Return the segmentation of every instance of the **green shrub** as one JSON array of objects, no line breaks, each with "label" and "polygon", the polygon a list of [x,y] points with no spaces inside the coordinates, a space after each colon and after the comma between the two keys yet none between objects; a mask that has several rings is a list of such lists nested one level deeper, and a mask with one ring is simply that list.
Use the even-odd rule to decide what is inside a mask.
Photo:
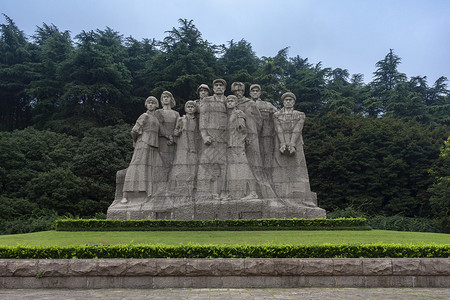
[{"label": "green shrub", "polygon": [[58,216],[56,212],[51,210],[45,209],[36,209],[31,213],[29,217],[22,217],[11,220],[0,220],[0,234],[17,234],[34,232],[51,230],[55,229],[55,220],[57,220]]},{"label": "green shrub", "polygon": [[372,229],[416,232],[438,232],[449,233],[448,225],[445,224],[445,220],[437,220],[425,218],[413,217],[406,217],[398,215],[392,216],[385,216],[381,215],[369,216],[362,212],[357,210],[352,207],[350,207],[343,209],[338,209],[331,212],[327,213],[327,217],[331,219],[338,218],[357,218],[359,217],[366,218],[368,224]]},{"label": "green shrub", "polygon": [[229,220],[152,220],[128,220],[124,221],[120,220],[82,219],[61,219],[56,221],[56,230],[59,231],[148,231],[169,230],[175,230],[179,231],[186,230],[275,230],[370,230],[365,218],[357,218],[321,219],[293,219],[251,219],[245,220],[241,219]]},{"label": "green shrub", "polygon": [[370,226],[374,229],[385,230],[404,231],[417,232],[442,232],[437,225],[435,220],[424,218],[413,218],[401,216],[375,216],[368,218],[368,222]]},{"label": "green shrub", "polygon": [[320,245],[194,245],[175,246],[165,245],[125,245],[103,246],[79,246],[57,247],[26,247],[22,246],[8,247],[0,247],[0,258],[7,259],[71,259],[76,258],[80,259],[103,258],[392,258],[449,257],[450,245],[410,245],[388,244],[354,245],[343,244],[339,245],[324,244]]}]

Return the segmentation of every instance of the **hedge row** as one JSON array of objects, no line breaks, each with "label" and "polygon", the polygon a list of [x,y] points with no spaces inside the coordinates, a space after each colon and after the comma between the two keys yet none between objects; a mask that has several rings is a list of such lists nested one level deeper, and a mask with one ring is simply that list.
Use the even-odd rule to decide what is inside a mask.
[{"label": "hedge row", "polygon": [[449,258],[450,245],[411,245],[389,244],[371,244],[353,245],[343,244],[339,245],[323,244],[321,245],[180,245],[176,246],[164,245],[125,245],[103,246],[80,246],[58,247],[44,247],[6,246],[0,247],[0,258],[9,259],[65,259],[122,258],[423,258],[427,257],[440,258]]},{"label": "hedge row", "polygon": [[171,230],[178,231],[187,230],[194,231],[217,230],[310,230],[371,230],[365,218],[311,219],[297,219],[253,219],[217,220],[168,220],[164,219],[158,220],[128,220],[124,221],[120,220],[100,219],[61,219],[56,221],[56,231],[158,231]]}]

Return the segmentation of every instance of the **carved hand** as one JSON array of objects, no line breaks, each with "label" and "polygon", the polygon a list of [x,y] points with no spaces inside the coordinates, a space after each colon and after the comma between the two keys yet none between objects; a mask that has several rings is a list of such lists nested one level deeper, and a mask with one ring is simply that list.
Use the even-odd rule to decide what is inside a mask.
[{"label": "carved hand", "polygon": [[168,137],[169,141],[168,140],[167,145],[171,145],[175,143],[174,142],[173,136],[169,135]]},{"label": "carved hand", "polygon": [[281,153],[284,153],[286,150],[286,145],[284,144],[282,144],[279,150],[280,150]]},{"label": "carved hand", "polygon": [[296,149],[295,146],[289,145],[291,146],[288,146],[289,153],[292,154],[296,153]]},{"label": "carved hand", "polygon": [[205,145],[210,145],[212,143],[213,139],[211,136],[207,136],[204,142]]}]

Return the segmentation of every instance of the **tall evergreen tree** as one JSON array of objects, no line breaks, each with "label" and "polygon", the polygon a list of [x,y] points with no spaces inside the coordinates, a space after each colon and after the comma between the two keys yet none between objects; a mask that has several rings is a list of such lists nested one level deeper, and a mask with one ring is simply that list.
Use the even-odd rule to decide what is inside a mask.
[{"label": "tall evergreen tree", "polygon": [[196,90],[200,82],[210,84],[215,77],[218,66],[215,54],[216,48],[207,41],[203,39],[200,32],[193,23],[193,20],[179,19],[180,27],[166,32],[168,34],[160,44],[162,50],[155,58],[149,78],[148,84],[152,89],[151,93],[158,98],[163,91],[167,90],[171,91],[174,96],[177,103],[176,109],[184,108],[184,103],[188,100],[197,98]]},{"label": "tall evergreen tree", "polygon": [[[65,92],[62,96],[63,102],[62,111],[63,119],[69,118],[76,122],[82,121],[80,125],[87,121],[87,126],[115,124],[124,118],[123,108],[127,106],[127,102],[129,98],[131,77],[123,62],[125,55],[125,49],[122,44],[122,36],[108,28],[104,31],[99,30],[79,33],[76,37],[78,41],[76,50],[73,56],[63,64],[59,72],[65,83]],[[67,122],[58,123],[58,128]],[[84,127],[76,130],[85,130]]]},{"label": "tall evergreen tree", "polygon": [[243,39],[237,42],[232,40],[228,43],[228,47],[224,46],[223,55],[219,60],[219,64],[221,64],[224,71],[224,79],[231,83],[231,82],[238,81],[243,82],[248,84],[252,84],[253,77],[252,76],[259,67],[261,62],[253,50],[250,43],[249,43]]},{"label": "tall evergreen tree", "polygon": [[392,48],[383,60],[378,61],[376,64],[377,69],[374,73],[374,78],[370,85],[372,89],[372,97],[365,102],[366,112],[369,116],[376,117],[386,112],[388,99],[397,84],[406,80],[406,75],[398,71],[398,67],[401,62],[401,58],[393,52],[393,49]]},{"label": "tall evergreen tree", "polygon": [[314,65],[308,62],[307,58],[303,59],[297,56],[295,58],[291,59],[289,67],[287,69],[286,88],[292,92],[297,96],[297,100],[295,106],[299,110],[311,115],[318,114],[321,110],[325,102],[324,97],[324,90],[326,82],[326,78],[331,69],[327,68],[323,68],[320,62]]},{"label": "tall evergreen tree", "polygon": [[69,31],[62,32],[54,25],[48,25],[44,23],[42,27],[38,27],[33,37],[38,46],[37,53],[38,61],[32,65],[35,76],[26,92],[34,99],[32,112],[33,116],[33,124],[41,128],[45,128],[48,121],[53,120],[58,118],[58,111],[61,104],[61,96],[64,92],[64,83],[59,75],[59,70],[63,62],[69,59],[74,50]]},{"label": "tall evergreen tree", "polygon": [[24,33],[17,27],[12,19],[3,14],[6,20],[6,24],[0,24],[0,130],[11,130],[19,128],[24,128],[30,124],[31,115],[30,112],[31,107],[30,104],[32,100],[26,92],[26,89],[32,78],[30,64],[33,60],[32,50],[33,46],[28,41]]}]

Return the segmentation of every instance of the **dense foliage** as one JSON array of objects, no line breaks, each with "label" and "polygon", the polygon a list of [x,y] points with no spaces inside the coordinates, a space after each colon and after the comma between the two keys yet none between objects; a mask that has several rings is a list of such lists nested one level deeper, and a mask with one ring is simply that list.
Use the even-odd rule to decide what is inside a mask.
[{"label": "dense foliage", "polygon": [[128,220],[124,221],[120,220],[78,219],[60,219],[55,222],[57,231],[159,231],[163,230],[170,231],[209,231],[213,230],[224,231],[275,230],[370,230],[365,218],[346,218],[326,219],[320,218],[318,219],[251,219],[213,220],[168,220],[164,219],[158,220]]},{"label": "dense foliage", "polygon": [[450,245],[417,245],[383,244],[355,245],[342,244],[334,245],[330,244],[314,245],[199,245],[193,244],[173,246],[169,245],[133,245],[96,246],[39,247],[32,247],[18,246],[14,247],[0,246],[0,258],[5,259],[81,259],[104,258],[449,258]]},{"label": "dense foliage", "polygon": [[426,76],[409,77],[399,71],[401,60],[392,49],[375,66],[373,80],[365,84],[361,74],[352,74],[341,68],[331,69],[298,56],[289,57],[287,48],[282,49],[273,57],[257,57],[249,43],[243,39],[222,45],[214,45],[204,39],[192,21],[179,19],[179,28],[171,28],[163,40],[125,38],[111,28],[80,33],[72,37],[68,31],[60,31],[54,24],[38,26],[33,37],[28,37],[4,14],[5,22],[0,28],[0,227],[3,234],[48,229],[48,222],[62,215],[89,217],[105,213],[114,196],[115,172],[128,166],[132,151],[132,142],[129,134],[131,126],[142,112],[144,99],[151,94],[158,97],[163,90],[171,90],[177,102],[176,108],[182,114],[183,104],[188,100],[197,98],[196,89],[200,83],[210,84],[213,79],[221,77],[230,82],[259,83],[263,88],[263,98],[278,107],[281,94],[289,89],[297,95],[296,108],[308,114],[304,130],[305,150],[313,191],[317,191],[320,206],[330,211],[351,207],[369,216],[377,215],[437,219],[441,230],[449,229],[449,150],[450,100],[446,77],[441,77],[429,86]]}]

